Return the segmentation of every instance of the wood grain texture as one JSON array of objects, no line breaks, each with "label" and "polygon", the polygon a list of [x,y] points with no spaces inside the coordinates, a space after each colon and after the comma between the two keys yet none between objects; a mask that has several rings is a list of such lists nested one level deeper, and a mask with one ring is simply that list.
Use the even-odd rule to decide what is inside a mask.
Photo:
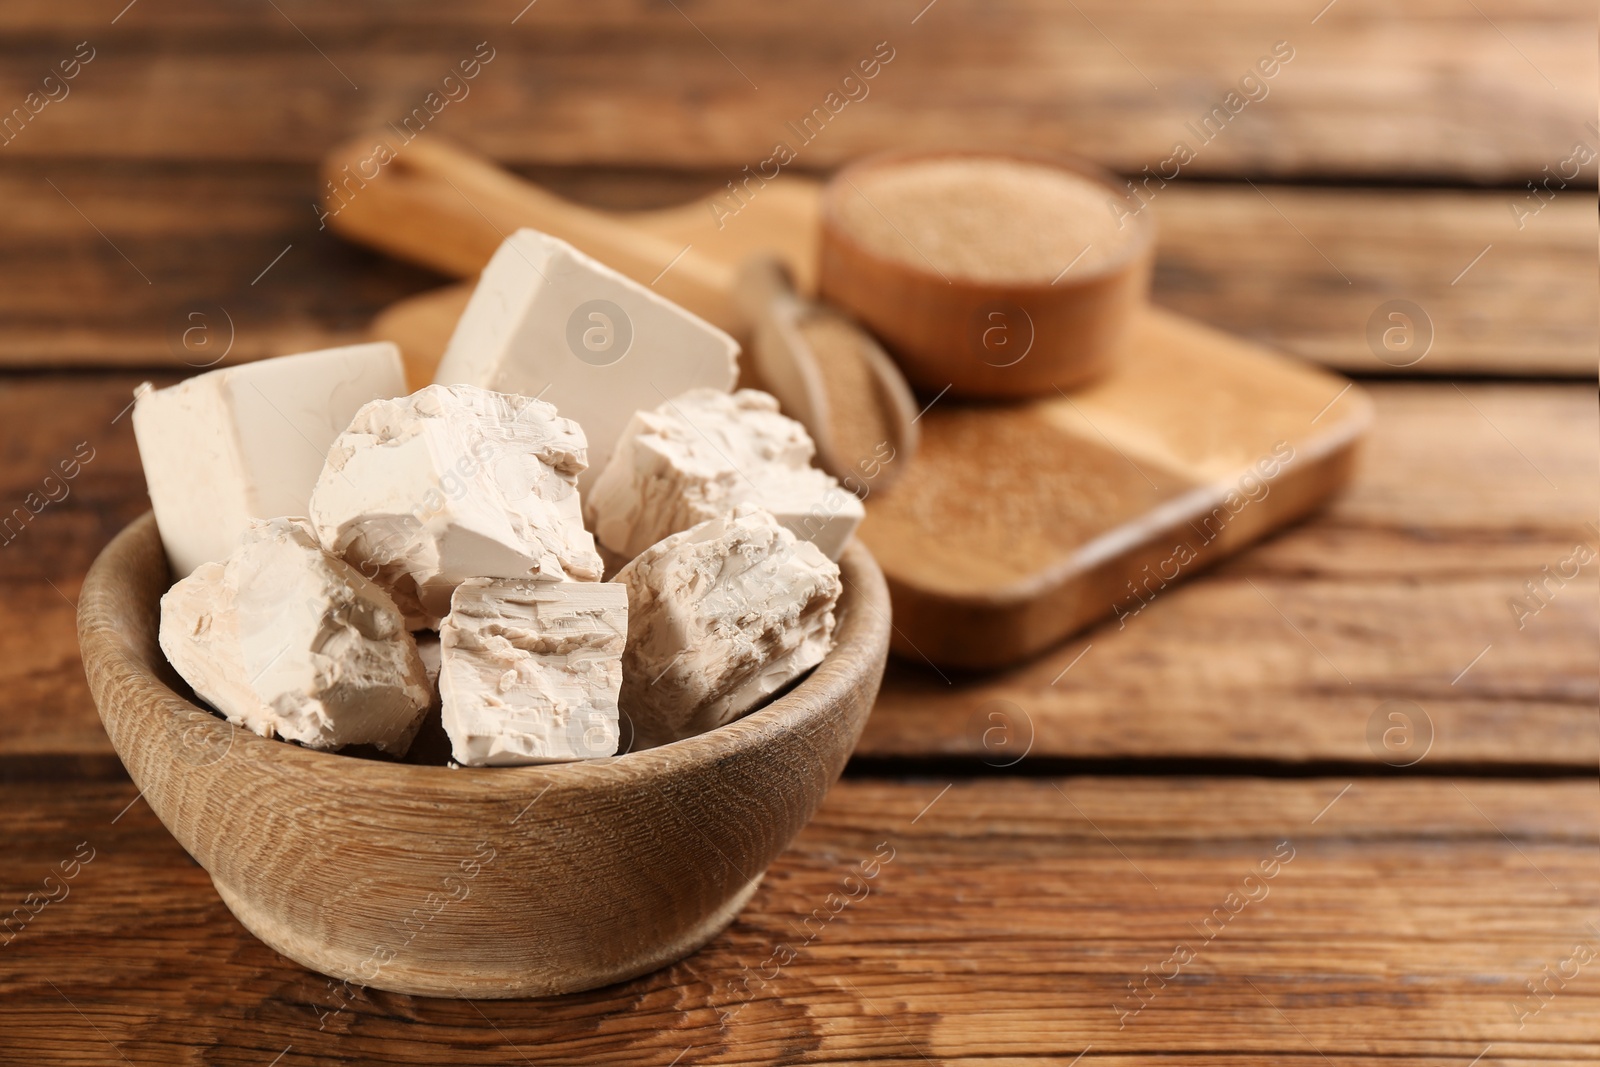
[{"label": "wood grain texture", "polygon": [[[1594,200],[1590,194],[1567,190],[1517,230],[1510,193],[1324,189],[1179,183],[1158,192],[1151,204],[1159,228],[1155,302],[1267,345],[1348,370],[1392,374],[1367,345],[1366,324],[1383,301],[1405,297],[1424,307],[1437,338],[1429,354],[1405,373],[1552,374],[1593,378],[1597,332]],[[16,212],[0,238],[0,366],[138,366],[181,371],[201,360],[176,342],[198,310],[215,338],[223,335],[222,307],[234,322],[232,359],[257,358],[349,341],[387,304],[438,285],[442,278],[349,245],[317,225],[311,167],[14,162],[0,173],[0,191]],[[618,210],[654,208],[660,232],[688,243],[720,239],[729,259],[749,249],[749,237],[769,227],[740,225],[775,211],[760,196],[718,231],[712,219],[672,210],[720,184],[713,173],[653,174],[595,168],[539,168],[526,174],[564,196]],[[1453,286],[1456,276],[1491,243],[1494,247]]]},{"label": "wood grain texture", "polygon": [[[910,271],[858,248],[839,223],[839,203],[870,176],[856,166],[827,185],[818,292],[874,330],[933,401],[952,397],[923,424],[930,448],[913,458],[905,440],[869,442],[869,452],[832,471],[868,500],[860,538],[884,559],[896,615],[894,649],[945,667],[990,668],[1022,662],[1103,615],[1135,613],[1171,580],[1211,563],[1316,507],[1347,480],[1353,448],[1370,421],[1370,404],[1351,384],[1144,306],[1154,230],[1144,216],[1115,268],[1081,283],[995,286],[962,283],[954,297],[934,274]],[[337,149],[323,166],[331,189],[343,174],[355,178],[323,201],[337,230],[356,239],[454,273],[473,269],[504,234],[526,223],[554,233],[729,330],[748,317],[770,324],[778,290],[734,310],[727,263],[552,195],[447,142],[420,142],[371,181],[362,179],[359,144]],[[1018,357],[998,366],[978,364],[966,340],[986,307],[1016,307],[1009,330],[1028,330]],[[1038,396],[1046,400],[1024,408],[953,406],[969,396]],[[440,332],[429,328],[425,338],[397,337],[416,374],[419,351]],[[751,342],[773,354],[772,331],[763,324]],[[763,216],[761,224],[790,233],[795,220]],[[404,325],[419,305],[414,301],[382,326]],[[1163,485],[1126,455],[1129,450],[1153,464]],[[908,157],[880,157],[868,167],[892,167]],[[812,432],[826,443],[827,424],[812,419]]]},{"label": "wood grain texture", "polygon": [[[1390,4],[1377,0],[1345,0],[1326,13],[1255,0],[1196,6],[1170,0],[972,3],[865,5],[837,0],[774,11],[729,0],[699,0],[679,7],[623,0],[581,5],[540,4],[525,12],[485,0],[451,6],[352,4],[331,9],[303,0],[262,7],[216,7],[197,0],[141,7],[120,17],[114,0],[63,13],[45,0],[27,0],[4,14],[8,43],[0,99],[18,101],[82,39],[98,50],[60,106],[49,105],[6,150],[33,158],[313,161],[340,139],[375,124],[402,121],[482,41],[495,52],[464,97],[429,122],[507,161],[727,167],[731,175],[770,156],[787,127],[820,106],[881,40],[895,51],[859,102],[848,105],[799,151],[809,166],[827,167],[879,148],[954,145],[1076,150],[1130,173],[1159,166],[1180,139],[1198,150],[1189,170],[1212,175],[1414,175],[1519,182],[1566,155],[1591,121],[1596,59],[1588,43],[1592,10],[1574,1]],[[1190,132],[1282,40],[1294,57],[1208,144]]]},{"label": "wood grain texture", "polygon": [[1593,442],[1599,429],[1592,390],[1405,385],[1373,388],[1376,419],[1351,488],[1319,516],[1158,600],[1134,618],[1097,627],[1024,669],[982,677],[946,676],[907,661],[894,665],[860,751],[872,755],[920,753],[976,756],[999,767],[1028,749],[1034,757],[1248,759],[1406,763],[1419,755],[1417,748],[1385,746],[1370,725],[1397,710],[1414,722],[1416,741],[1431,732],[1428,766],[1556,763],[1592,771],[1600,754],[1595,667],[1600,634],[1596,565],[1589,562],[1569,582],[1543,584],[1545,606],[1530,615],[1512,609],[1513,601],[1534,608],[1526,584],[1600,546],[1594,518],[1600,507]]},{"label": "wood grain texture", "polygon": [[[1036,733],[1032,757],[1125,760],[1151,758],[1377,762],[1397,755],[1369,747],[1366,730],[1377,705],[1389,699],[1414,699],[1432,717],[1436,739],[1424,767],[1506,764],[1593,768],[1600,752],[1595,715],[1595,652],[1600,624],[1592,565],[1519,631],[1507,601],[1581,543],[1595,544],[1597,418],[1592,390],[1575,386],[1368,384],[1377,411],[1370,441],[1349,490],[1320,515],[1162,597],[1122,629],[1103,625],[1022,670],[970,678],[894,661],[859,752],[870,757],[949,755],[1001,764],[1014,757],[1023,729],[984,736],[990,711],[1026,712]],[[60,504],[53,504],[0,553],[0,589],[11,616],[29,624],[0,628],[0,756],[17,772],[48,756],[100,758],[111,752],[82,678],[73,620],[81,576],[101,546],[148,506],[128,418],[113,423],[140,377],[125,375],[12,377],[0,384],[0,501],[13,508],[81,441],[97,450]],[[1457,681],[1457,675],[1491,642],[1495,646]],[[1329,656],[1324,660],[1294,625]]]},{"label": "wood grain texture", "polygon": [[895,609],[894,647],[902,656],[940,667],[983,669],[1017,665],[1098,619],[1115,614],[1122,626],[1169,586],[1313,510],[1347,481],[1355,448],[1371,422],[1371,402],[1352,384],[1154,308],[1137,313],[1110,372],[1077,390],[1017,404],[930,403],[922,423],[923,449],[892,491],[869,492],[859,538],[882,557]]},{"label": "wood grain texture", "polygon": [[[61,895],[61,878],[44,883],[85,841],[94,856],[65,884],[66,897],[44,907],[0,949],[0,1058],[17,1064],[1587,1064],[1600,1055],[1600,998],[1591,963],[1565,982],[1546,978],[1572,958],[1574,947],[1600,945],[1600,837],[1594,783],[1110,778],[839,783],[737,921],[705,949],[664,971],[592,992],[531,1003],[434,1000],[344,987],[305,971],[269,950],[237,924],[129,783],[0,786],[0,801],[14,818],[0,894],[15,907],[31,893]],[[1175,945],[1194,957],[1165,986],[1152,979],[1138,1014],[1124,1015],[1148,972],[1172,973]],[[1541,1004],[1524,983],[1551,981]],[[452,907],[476,914],[476,893]]]},{"label": "wood grain texture", "polygon": [[561,238],[607,265],[730,332],[739,331],[743,317],[733,303],[734,274],[726,262],[643,228],[628,225],[611,214],[592,211],[519,178],[491,160],[443,138],[420,138],[401,147],[397,159],[375,169],[372,143],[382,139],[382,131],[376,137],[358,138],[335,148],[320,168],[327,190],[322,199],[329,225],[347,239],[458,277],[475,277],[509,233],[528,226]]},{"label": "wood grain texture", "polygon": [[[1370,404],[1348,383],[1144,305],[1154,228],[1142,214],[1115,266],[1080,283],[995,286],[962,283],[953,298],[932,272],[916,273],[867,252],[843,229],[839,205],[858,187],[849,169],[826,187],[818,292],[875,331],[934,403],[952,397],[924,423],[930,448],[913,459],[904,440],[873,442],[839,472],[868,501],[860,538],[884,558],[896,612],[895,649],[941,666],[983,669],[1018,664],[1103,615],[1136,613],[1173,579],[1214,562],[1313,509],[1347,480],[1353,449],[1370,421]],[[322,167],[330,192],[322,201],[333,228],[354,239],[458,275],[475,270],[509,232],[527,224],[555,234],[730,331],[751,318],[751,306],[736,306],[729,263],[617,218],[573,204],[444,139],[420,140],[373,174],[361,140],[335,148]],[[1028,332],[1004,365],[979,365],[964,338],[993,305],[1018,308],[1008,329]],[[967,397],[1040,396],[1029,406],[952,407]],[[792,233],[797,221],[782,214],[744,223]],[[417,378],[424,339],[398,338]],[[775,299],[755,300],[757,322],[768,322]],[[866,167],[889,168],[920,157],[880,157]],[[898,487],[870,483],[891,462]],[[1163,485],[1128,456],[1129,450],[1153,465]],[[784,199],[804,198],[812,190],[787,186]],[[409,321],[414,303],[385,326]],[[772,345],[764,327],[752,343]]]},{"label": "wood grain texture", "polygon": [[[60,100],[0,150],[0,368],[0,502],[13,507],[83,441],[97,456],[0,556],[0,811],[0,1062],[24,1064],[693,1063],[1088,1064],[1588,1064],[1600,1059],[1600,1002],[1592,973],[1555,981],[1579,944],[1600,947],[1596,819],[1596,575],[1592,564],[1517,631],[1508,600],[1597,535],[1595,164],[1519,228],[1528,181],[1595,144],[1593,9],[1574,0],[1344,0],[1287,6],[1267,0],[1116,0],[750,5],[730,0],[313,4],[14,0],[0,7],[0,110],[17,106],[84,39],[98,51]],[[1021,671],[966,677],[894,661],[856,766],[901,781],[845,779],[771,869],[740,918],[705,949],[665,971],[581,995],[524,1003],[420,999],[332,984],[278,956],[242,928],[123,774],[92,708],[72,631],[82,572],[107,539],[148,506],[123,406],[143,376],[167,385],[196,361],[176,338],[201,312],[208,342],[232,319],[230,359],[254,359],[359,338],[377,311],[446,280],[353,247],[316,227],[314,162],[338,140],[408,115],[481,40],[498,50],[471,90],[430,123],[569,197],[616,210],[678,205],[742,176],[881,39],[897,57],[785,170],[814,177],[880,147],[967,144],[1080,152],[1130,175],[1160,163],[1275,40],[1291,42],[1296,58],[1152,201],[1161,229],[1155,300],[1220,328],[1338,369],[1389,375],[1365,335],[1378,304],[1401,297],[1422,306],[1437,334],[1430,354],[1403,375],[1564,375],[1580,386],[1374,384],[1375,434],[1350,490],[1328,510],[1161,598],[1121,630],[1105,626]],[[1189,761],[1273,774],[1352,773],[1308,780],[1041,777],[1064,763],[1154,770]],[[1421,764],[1369,734],[1384,701],[1413,700],[1434,730]],[[1284,839],[1296,859],[1213,940],[1204,927]],[[1163,967],[1181,941],[1199,954],[1132,1019],[1129,983]],[[862,876],[883,843],[895,858]],[[1569,780],[1494,780],[1499,771]]]},{"label": "wood grain texture", "polygon": [[[1542,205],[1528,194],[1359,191],[1176,183],[1153,191],[1151,211],[1161,222],[1155,289],[1158,302],[1231,332],[1351,373],[1430,375],[1501,373],[1593,377],[1600,314],[1600,270],[1591,251],[1598,238],[1594,197],[1575,192]],[[717,229],[696,207],[630,213],[629,222],[733,262],[762,245],[783,252],[791,267],[814,264],[815,203],[808,202],[811,182],[793,178],[764,190],[731,224]],[[375,336],[407,339],[420,367],[441,354],[466,295],[436,289],[385,310],[374,323]],[[1386,346],[1382,332],[1395,324],[1384,311],[1396,299],[1410,302],[1412,323],[1402,351]]]},{"label": "wood grain texture", "polygon": [[390,340],[399,347],[408,383],[415,389],[431,384],[455,328],[475,288],[475,284],[470,281],[445,286],[408,297],[389,306],[374,317],[367,333],[371,340]]},{"label": "wood grain texture", "polygon": [[[171,583],[153,516],[146,514],[113,539],[86,576],[77,615],[85,672],[108,735],[144,798],[191,856],[207,870],[229,909],[263,941],[296,961],[339,980],[411,994],[504,998],[574,992],[637,976],[692,952],[732,920],[769,864],[811,816],[850,755],[875,698],[888,649],[888,595],[871,555],[858,545],[845,550],[835,647],[796,687],[728,726],[658,748],[599,760],[483,771],[406,765],[307,750],[241,730],[191,701],[158,647],[159,598]],[[474,897],[474,908],[449,907]]]},{"label": "wood grain texture", "polygon": [[[1594,252],[1599,233],[1593,193],[1567,192],[1520,220],[1513,208],[1529,212],[1540,203],[1524,191],[1503,193],[1324,189],[1196,184],[1159,191],[1150,201],[1161,228],[1155,287],[1158,301],[1226,330],[1350,373],[1432,375],[1515,373],[1593,378],[1600,339],[1600,272]],[[1422,310],[1415,329],[1431,332],[1431,348],[1394,353],[1369,336],[1369,325],[1385,303],[1405,299]]]}]

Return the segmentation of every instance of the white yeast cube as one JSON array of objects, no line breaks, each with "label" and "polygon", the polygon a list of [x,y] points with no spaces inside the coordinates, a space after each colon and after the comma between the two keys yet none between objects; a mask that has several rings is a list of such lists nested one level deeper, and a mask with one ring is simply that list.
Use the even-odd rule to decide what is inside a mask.
[{"label": "white yeast cube", "polygon": [[746,389],[730,394],[699,388],[674,397],[650,410],[635,413],[621,436],[610,462],[586,497],[590,527],[604,547],[628,560],[663,538],[747,503],[760,504],[800,539],[815,543],[829,559],[836,560],[865,514],[860,499],[810,462],[816,448],[802,424],[779,413],[777,400],[764,392]]},{"label": "white yeast cube", "polygon": [[651,747],[699,733],[735,720],[821,661],[833,644],[834,607],[841,589],[838,567],[809,542],[799,541],[766,510],[747,505],[651,545],[616,576],[628,588],[629,614],[620,708],[633,725],[636,748]]},{"label": "white yeast cube", "polygon": [[431,385],[405,398],[368,403],[334,442],[311,499],[311,517],[324,546],[388,588],[415,627],[435,628],[450,608],[450,594],[465,578],[486,577],[599,580],[603,569],[591,535],[583,528],[576,478],[587,462],[583,430],[545,401],[472,387]]},{"label": "white yeast cube", "polygon": [[622,679],[621,659],[628,630],[628,593],[620,584],[474,578],[459,584],[441,629],[442,665],[440,684],[444,724],[456,762],[470,766],[555,762],[613,755],[618,745],[618,700]]},{"label": "white yeast cube", "polygon": [[321,350],[213,370],[159,391],[140,387],[131,418],[154,512],[174,577],[184,578],[202,563],[222,560],[232,552],[251,520],[307,514],[310,494],[323,465],[328,447],[363,404],[375,399],[400,395],[407,391],[398,349],[390,342],[381,342]]},{"label": "white yeast cube", "polygon": [[268,737],[275,735],[321,750],[366,743],[400,756],[407,750],[431,701],[431,689],[416,645],[391,597],[349,565],[325,553],[305,520],[281,518],[255,525],[225,562],[207,562],[171,587],[161,600],[160,644],[170,663],[192,688],[230,721]]},{"label": "white yeast cube", "polygon": [[466,384],[545,399],[582,426],[588,441],[591,469],[579,479],[585,492],[604,466],[630,414],[688,389],[703,386],[727,392],[736,381],[738,345],[732,337],[679,306],[558,239],[532,229],[521,229],[506,240],[487,264],[450,341],[434,380],[442,384]]}]

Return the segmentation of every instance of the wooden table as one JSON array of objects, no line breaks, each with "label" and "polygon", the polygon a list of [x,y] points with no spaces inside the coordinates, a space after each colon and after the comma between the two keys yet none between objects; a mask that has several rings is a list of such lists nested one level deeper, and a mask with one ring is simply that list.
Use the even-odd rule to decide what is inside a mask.
[{"label": "wooden table", "polygon": [[[0,941],[0,1061],[11,1063],[1044,1063],[1581,1063],[1600,1059],[1600,818],[1596,565],[1560,582],[1544,576],[1598,546],[1595,167],[1594,82],[1592,9],[1568,0],[1190,4],[956,0],[763,6],[720,0],[347,5],[18,0],[1,8],[0,102],[20,105],[58,63],[80,57],[69,93],[5,132],[0,167],[7,221],[0,236],[0,499],[11,509],[75,452],[82,470],[0,553],[0,587],[11,623],[0,630],[0,900],[17,906],[76,855],[71,890]],[[339,243],[313,217],[314,160],[338,139],[410,114],[461,59],[492,53],[463,97],[427,122],[576,197],[613,207],[665,204],[725,183],[759,161],[882,40],[895,58],[797,154],[796,170],[816,173],[881,146],[960,143],[1081,152],[1134,176],[1165,167],[1174,146],[1281,40],[1294,54],[1152,199],[1162,230],[1156,301],[1361,378],[1379,412],[1355,485],[1321,515],[1174,591],[1123,629],[1101,625],[1021,669],[977,677],[894,663],[857,760],[732,929],[687,961],[634,982],[550,1002],[459,1002],[337,991],[246,935],[128,782],[98,723],[78,663],[72,608],[85,567],[111,534],[147,507],[126,411],[134,384],[186,374],[177,335],[198,326],[240,360],[349,340],[381,306],[441,280]],[[1368,344],[1369,319],[1393,298],[1420,305],[1433,330],[1426,358],[1401,369]],[[826,902],[858,859],[893,850],[869,894],[834,913]]]}]

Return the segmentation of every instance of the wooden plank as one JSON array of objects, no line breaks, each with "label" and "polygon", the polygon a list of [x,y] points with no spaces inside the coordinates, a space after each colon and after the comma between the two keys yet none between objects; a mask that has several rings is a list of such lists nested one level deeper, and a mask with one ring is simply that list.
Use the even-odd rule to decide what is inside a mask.
[{"label": "wooden plank", "polygon": [[[1532,210],[1518,195],[1347,191],[1283,187],[1192,184],[1152,190],[1151,202],[1163,225],[1154,289],[1156,301],[1287,352],[1353,373],[1421,375],[1475,373],[1593,377],[1600,310],[1600,277],[1592,251],[1597,238],[1594,197],[1575,193]],[[637,223],[709,252],[718,240],[736,257],[753,249],[772,224],[814,223],[816,210],[802,211],[809,186],[790,178],[784,205],[775,204],[778,186],[769,187],[721,231],[691,204],[669,213],[635,213]],[[438,362],[471,285],[434,290],[401,303],[405,317],[374,323],[374,332],[415,348],[418,336],[430,342],[413,353],[419,367]],[[791,252],[806,285],[816,250],[797,241]],[[782,240],[768,238],[767,247],[777,252]]]},{"label": "wooden plank", "polygon": [[[1146,1063],[1165,1054],[1191,1063],[1466,1063],[1492,1049],[1493,1063],[1590,1063],[1600,1054],[1600,997],[1587,976],[1600,945],[1600,837],[1592,782],[1084,778],[840,783],[731,928],[691,959],[652,975],[585,994],[539,1001],[446,1001],[340,988],[271,953],[234,920],[127,782],[0,786],[11,836],[2,899],[20,904],[34,891],[60,897],[62,883],[43,879],[75,856],[92,856],[65,885],[65,898],[47,905],[0,949],[0,1022],[9,1056],[26,1063]],[[1524,982],[1550,982],[1542,1002]]]},{"label": "wooden plank", "polygon": [[869,494],[858,536],[882,561],[896,620],[891,644],[898,654],[944,668],[985,670],[1018,665],[1110,614],[1124,621],[1187,569],[1205,568],[1315,511],[1348,481],[1354,454],[1373,417],[1370,402],[1348,382],[1169,313],[1153,309],[1137,317],[1116,365],[1103,376],[1066,394],[1000,407],[946,401],[923,411],[919,452],[894,487]]},{"label": "wooden plank", "polygon": [[[884,40],[894,60],[801,151],[808,166],[832,166],[871,149],[935,143],[1006,145],[1086,153],[1131,173],[1162,164],[1181,140],[1197,154],[1187,168],[1194,174],[1426,176],[1517,182],[1563,159],[1594,117],[1588,93],[1597,69],[1587,33],[1593,12],[1575,1],[1393,4],[1364,0],[1287,11],[1273,0],[1242,0],[1200,8],[1167,0],[1088,0],[1068,8],[1045,0],[882,7],[831,0],[792,11],[714,0],[684,5],[539,5],[520,13],[486,0],[431,11],[424,5],[319,5],[299,0],[266,7],[218,7],[200,1],[139,7],[114,19],[121,5],[105,0],[69,13],[35,0],[6,11],[7,44],[0,99],[18,102],[84,38],[97,52],[60,105],[48,105],[7,148],[14,156],[83,158],[313,160],[343,136],[405,116],[483,41],[495,52],[466,97],[440,111],[436,125],[499,157],[518,162],[740,167],[767,159],[792,122],[811,112]],[[1294,56],[1208,143],[1191,132],[1281,40]]]},{"label": "wooden plank", "polygon": [[[1433,326],[1433,349],[1404,373],[1513,373],[1594,377],[1597,317],[1594,204],[1592,195],[1566,191],[1517,229],[1512,193],[1456,193],[1236,186],[1178,182],[1152,197],[1161,235],[1155,301],[1295,355],[1348,370],[1393,374],[1403,357],[1380,361],[1367,341],[1367,324],[1384,302],[1401,297],[1422,306]],[[219,336],[233,320],[232,358],[250,359],[350,340],[383,306],[437,283],[437,277],[350,246],[318,228],[310,201],[315,179],[304,167],[99,165],[25,164],[0,173],[0,192],[15,209],[15,222],[0,238],[0,366],[141,366],[179,369],[212,357],[188,351],[177,342],[197,311]],[[640,208],[688,201],[716,185],[712,175],[545,168],[530,176],[566,195],[613,208]],[[1494,246],[1457,281],[1457,276],[1488,245]]]},{"label": "wooden plank", "polygon": [[[1599,235],[1593,194],[1570,192],[1541,206],[1526,193],[1352,190],[1177,184],[1155,192],[1150,201],[1161,228],[1155,299],[1226,330],[1335,368],[1369,374],[1545,374],[1594,378],[1600,315],[1600,275],[1593,252]],[[1387,318],[1392,301],[1406,301],[1409,322]],[[1399,326],[1406,334],[1383,335]]]},{"label": "wooden plank", "polygon": [[[1529,615],[1512,610],[1513,600],[1535,608],[1523,585],[1600,546],[1593,440],[1598,430],[1592,390],[1406,385],[1371,388],[1378,413],[1353,484],[1324,514],[1187,585],[1162,592],[1156,602],[1131,619],[1103,624],[1018,670],[976,677],[944,676],[921,664],[894,663],[858,754],[975,756],[1002,767],[1020,756],[1093,759],[1151,757],[1406,762],[1425,755],[1432,765],[1558,762],[1591,769],[1600,754],[1595,708],[1600,621],[1593,561],[1568,581],[1547,584],[1546,606]],[[1422,754],[1396,733],[1383,743],[1391,712],[1402,714],[1433,747]]]},{"label": "wooden plank", "polygon": [[[1378,416],[1354,484],[1327,512],[1186,585],[1169,589],[1121,630],[1113,620],[1016,671],[945,680],[924,666],[894,663],[859,752],[868,757],[958,757],[1003,765],[1034,735],[1030,758],[1403,762],[1409,754],[1368,743],[1369,722],[1387,700],[1414,700],[1434,725],[1427,768],[1463,765],[1593,766],[1600,753],[1595,723],[1597,611],[1592,563],[1519,630],[1507,601],[1581,543],[1596,544],[1595,411],[1592,391],[1579,386],[1372,385]],[[0,593],[23,625],[0,629],[0,755],[26,759],[47,754],[106,756],[110,749],[86,691],[77,655],[73,601],[82,572],[115,531],[147,507],[128,420],[113,422],[140,376],[88,377],[61,375],[0,379],[0,425],[7,428],[0,500],[12,508],[82,442],[96,450],[64,498],[0,550]],[[988,733],[995,710],[1010,716],[1011,732]]]},{"label": "wooden plank", "polygon": [[4,364],[28,366],[95,365],[145,366],[179,372],[211,363],[218,344],[235,360],[255,359],[360,339],[371,316],[399,295],[439,282],[437,276],[363,250],[318,231],[309,193],[313,178],[304,169],[226,167],[194,172],[161,167],[51,167],[15,167],[0,178],[0,189],[18,198],[19,225],[9,229],[0,252],[0,274],[7,282],[0,306],[6,325],[0,336]]}]

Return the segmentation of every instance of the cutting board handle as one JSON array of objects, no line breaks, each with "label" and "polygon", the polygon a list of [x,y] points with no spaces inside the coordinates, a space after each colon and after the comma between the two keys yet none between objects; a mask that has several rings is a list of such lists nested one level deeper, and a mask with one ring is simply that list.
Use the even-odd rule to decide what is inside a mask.
[{"label": "cutting board handle", "polygon": [[362,138],[337,147],[323,160],[321,198],[324,223],[350,240],[457,277],[476,276],[504,238],[520,227],[533,227],[568,241],[581,250],[730,332],[740,332],[743,322],[733,302],[733,271],[722,263],[598,212],[567,201],[432,133],[394,150],[384,138]]}]

